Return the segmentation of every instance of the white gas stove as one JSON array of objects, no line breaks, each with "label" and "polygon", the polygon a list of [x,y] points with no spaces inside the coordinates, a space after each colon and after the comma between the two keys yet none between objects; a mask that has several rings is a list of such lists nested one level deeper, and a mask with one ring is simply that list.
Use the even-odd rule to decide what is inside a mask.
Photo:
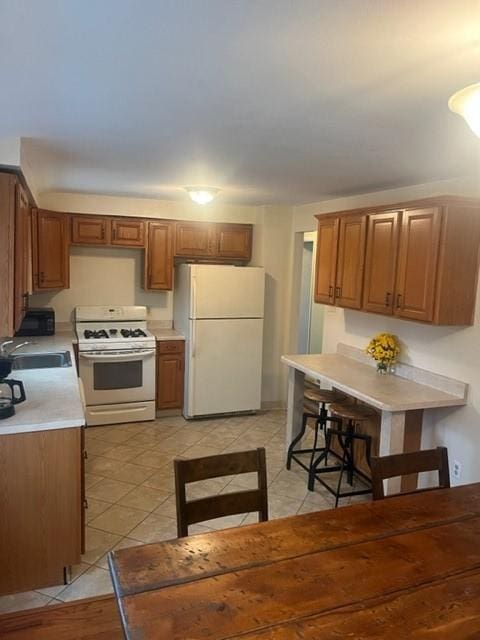
[{"label": "white gas stove", "polygon": [[156,345],[155,338],[147,329],[147,307],[131,306],[111,307],[77,307],[75,312],[77,337],[79,348],[79,367],[86,400],[87,425],[95,425],[155,419],[155,361]]}]

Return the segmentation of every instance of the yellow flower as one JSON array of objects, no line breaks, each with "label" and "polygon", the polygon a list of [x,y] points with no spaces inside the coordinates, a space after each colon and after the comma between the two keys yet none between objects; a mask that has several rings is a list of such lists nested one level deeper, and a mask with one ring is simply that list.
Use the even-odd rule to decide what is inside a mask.
[{"label": "yellow flower", "polygon": [[394,363],[400,352],[400,348],[396,336],[388,333],[381,333],[371,339],[365,350],[367,354],[371,356],[374,360],[389,363]]}]

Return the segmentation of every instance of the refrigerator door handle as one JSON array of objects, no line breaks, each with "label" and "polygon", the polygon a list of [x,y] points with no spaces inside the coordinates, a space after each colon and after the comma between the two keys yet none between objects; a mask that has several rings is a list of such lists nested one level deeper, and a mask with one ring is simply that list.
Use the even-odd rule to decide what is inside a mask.
[{"label": "refrigerator door handle", "polygon": [[192,310],[191,317],[196,319],[197,315],[197,286],[196,277],[192,275]]},{"label": "refrigerator door handle", "polygon": [[191,359],[195,358],[196,348],[196,328],[195,323],[193,320],[191,327]]}]

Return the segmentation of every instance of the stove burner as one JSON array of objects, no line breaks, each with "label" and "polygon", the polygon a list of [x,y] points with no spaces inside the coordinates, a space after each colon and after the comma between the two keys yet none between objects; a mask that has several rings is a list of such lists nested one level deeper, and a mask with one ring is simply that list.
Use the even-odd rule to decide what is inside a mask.
[{"label": "stove burner", "polygon": [[147,337],[147,335],[142,329],[138,328],[136,329],[121,329],[121,335],[125,338],[134,338]]},{"label": "stove burner", "polygon": [[84,334],[85,339],[108,339],[109,337],[108,333],[104,330],[86,330],[85,329]]}]

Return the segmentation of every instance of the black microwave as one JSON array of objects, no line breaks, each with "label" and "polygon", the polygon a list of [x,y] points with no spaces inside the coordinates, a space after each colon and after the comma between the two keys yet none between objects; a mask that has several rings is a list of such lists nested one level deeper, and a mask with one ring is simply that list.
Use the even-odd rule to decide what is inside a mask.
[{"label": "black microwave", "polygon": [[15,336],[38,336],[55,335],[55,313],[53,308],[46,307],[44,308],[28,308],[20,327]]}]

